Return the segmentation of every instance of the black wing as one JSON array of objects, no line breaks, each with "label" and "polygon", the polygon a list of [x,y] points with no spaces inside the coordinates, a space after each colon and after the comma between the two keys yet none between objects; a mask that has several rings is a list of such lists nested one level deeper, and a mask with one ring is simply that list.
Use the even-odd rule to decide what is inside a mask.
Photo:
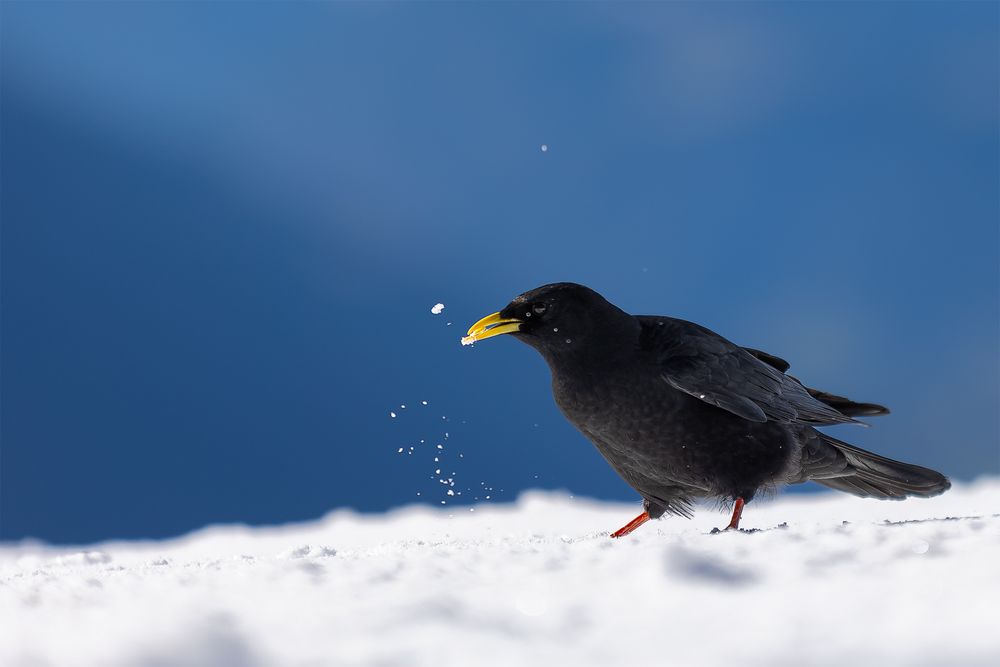
[{"label": "black wing", "polygon": [[[853,417],[864,416],[877,416],[889,414],[890,410],[886,407],[878,404],[857,402],[842,396],[807,387],[804,388],[813,397],[838,411],[844,415]],[[783,373],[787,372],[790,367],[789,363],[781,358],[753,348],[743,347],[747,352]],[[802,382],[790,374],[788,377],[800,383]]]},{"label": "black wing", "polygon": [[768,362],[763,361],[747,350],[694,323],[671,318],[640,316],[643,327],[643,348],[652,355],[662,370],[663,378],[675,388],[753,422],[771,421],[817,425],[856,422],[851,418],[813,397],[801,383],[782,372],[778,367],[786,363],[767,354]]},{"label": "black wing", "polygon": [[790,363],[783,359],[760,350],[748,347],[742,348],[758,359],[764,362],[783,373],[788,371],[790,367]]}]

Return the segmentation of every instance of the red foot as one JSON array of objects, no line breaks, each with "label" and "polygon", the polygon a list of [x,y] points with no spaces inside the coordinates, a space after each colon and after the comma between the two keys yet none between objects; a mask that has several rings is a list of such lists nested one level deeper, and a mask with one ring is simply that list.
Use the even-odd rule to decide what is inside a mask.
[{"label": "red foot", "polygon": [[645,510],[644,512],[631,521],[626,525],[620,529],[610,534],[610,538],[618,538],[627,535],[646,522],[651,518]]},{"label": "red foot", "polygon": [[739,497],[735,500],[732,518],[729,524],[725,530],[738,530],[741,517],[745,502],[742,497]]}]

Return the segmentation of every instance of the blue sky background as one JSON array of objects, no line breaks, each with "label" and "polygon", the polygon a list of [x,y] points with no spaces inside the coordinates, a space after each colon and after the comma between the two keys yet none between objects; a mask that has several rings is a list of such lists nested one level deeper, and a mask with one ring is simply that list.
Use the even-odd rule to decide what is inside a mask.
[{"label": "blue sky background", "polygon": [[2,448],[0,452],[0,538],[70,542],[173,535],[215,522],[280,522],[307,519],[341,506],[373,511],[415,502],[463,507],[474,499],[509,500],[526,487],[559,488],[599,498],[636,498],[558,413],[550,397],[547,369],[531,350],[508,338],[462,349],[457,339],[469,324],[528,288],[561,279],[587,283],[627,310],[691,318],[738,342],[780,354],[810,385],[889,405],[894,413],[868,429],[840,427],[836,435],[883,454],[939,468],[961,481],[1000,471],[1000,337],[999,5],[995,3],[86,3],[3,2],[0,6],[0,160],[2,232]]}]

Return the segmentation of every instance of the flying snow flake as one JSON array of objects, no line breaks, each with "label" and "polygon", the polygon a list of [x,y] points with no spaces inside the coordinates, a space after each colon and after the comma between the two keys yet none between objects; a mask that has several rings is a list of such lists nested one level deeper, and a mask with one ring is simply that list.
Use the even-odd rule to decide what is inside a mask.
[{"label": "flying snow flake", "polygon": [[389,415],[390,415],[391,418],[396,418],[397,415],[396,414],[394,411],[390,411]]},{"label": "flying snow flake", "polygon": [[443,303],[436,303],[431,309],[431,313],[435,315],[440,314],[444,310],[445,306]]},{"label": "flying snow flake", "polygon": [[546,144],[542,144],[540,147],[541,151],[543,152],[547,152],[548,150],[548,145]]}]

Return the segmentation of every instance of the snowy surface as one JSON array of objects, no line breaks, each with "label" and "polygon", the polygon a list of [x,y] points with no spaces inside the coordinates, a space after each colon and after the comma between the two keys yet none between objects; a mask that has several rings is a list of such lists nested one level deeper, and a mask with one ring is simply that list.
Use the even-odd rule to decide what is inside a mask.
[{"label": "snowy surface", "polygon": [[648,524],[626,539],[612,540],[606,535],[636,515],[639,505],[603,503],[536,491],[512,504],[457,508],[410,508],[377,516],[338,511],[317,522],[270,528],[213,527],[173,541],[115,542],[68,550],[30,544],[0,546],[0,666],[331,665],[573,665],[1000,665],[1000,479],[959,486],[940,498],[893,503],[861,500],[842,495],[786,496],[748,506],[743,523],[758,532],[709,534],[728,519],[713,508],[703,508],[693,521],[671,518]]}]

